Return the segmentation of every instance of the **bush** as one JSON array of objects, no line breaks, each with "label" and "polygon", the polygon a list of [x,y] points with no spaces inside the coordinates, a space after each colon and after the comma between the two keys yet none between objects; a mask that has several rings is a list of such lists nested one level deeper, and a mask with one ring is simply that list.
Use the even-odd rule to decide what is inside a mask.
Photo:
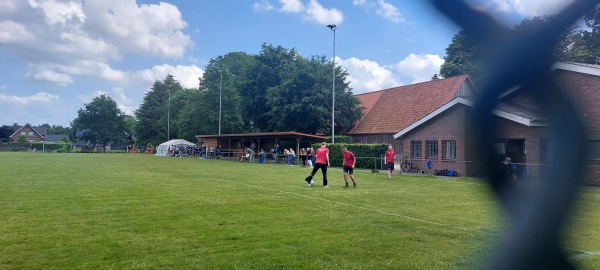
[{"label": "bush", "polygon": [[[381,167],[379,165],[385,153],[388,148],[389,144],[352,144],[336,143],[334,144],[327,144],[330,154],[329,154],[331,166],[343,166],[343,160],[341,148],[342,146],[346,146],[349,151],[353,152],[357,160],[354,168],[372,169]],[[321,145],[319,144],[314,144],[313,147],[316,151]],[[336,140],[337,142],[337,135]]]}]

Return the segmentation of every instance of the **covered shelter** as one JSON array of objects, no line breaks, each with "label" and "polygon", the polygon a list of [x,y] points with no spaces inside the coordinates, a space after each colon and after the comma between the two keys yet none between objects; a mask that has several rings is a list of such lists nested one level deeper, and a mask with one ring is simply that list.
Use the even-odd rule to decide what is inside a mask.
[{"label": "covered shelter", "polygon": [[206,145],[211,146],[221,145],[224,155],[230,157],[236,157],[236,154],[242,153],[245,148],[249,147],[257,152],[264,148],[266,152],[281,141],[294,141],[295,143],[296,153],[299,153],[301,140],[305,140],[310,144],[325,141],[326,136],[308,134],[292,131],[288,131],[286,132],[276,132],[254,133],[231,134],[209,135],[195,135],[196,138],[204,141]]},{"label": "covered shelter", "polygon": [[159,145],[156,151],[155,155],[160,156],[169,156],[169,146],[178,146],[182,145],[191,146],[195,146],[195,144],[183,139],[173,139]]}]

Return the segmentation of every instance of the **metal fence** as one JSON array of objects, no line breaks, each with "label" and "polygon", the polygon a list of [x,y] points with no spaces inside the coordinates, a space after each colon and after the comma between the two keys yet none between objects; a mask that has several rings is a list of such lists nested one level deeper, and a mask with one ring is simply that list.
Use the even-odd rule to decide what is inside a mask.
[{"label": "metal fence", "polygon": [[[550,68],[553,63],[552,51],[561,38],[560,34],[600,2],[596,0],[580,0],[572,3],[541,28],[533,33],[517,35],[493,19],[490,15],[472,8],[463,1],[430,0],[434,7],[460,27],[478,43],[491,47],[495,55],[486,65],[489,77],[482,84],[469,120],[474,129],[474,137],[478,152],[478,158],[491,188],[510,219],[506,239],[502,245],[489,261],[487,267],[491,269],[570,269],[574,267],[565,255],[560,238],[560,232],[574,203],[582,174],[585,146],[574,142],[585,141],[585,130],[582,120],[575,114],[576,106],[570,102],[561,86],[550,74]],[[548,167],[547,173],[536,188],[526,192],[508,178],[504,177],[493,156],[492,142],[496,125],[491,112],[495,105],[500,94],[507,89],[518,85],[534,90],[535,99],[542,105],[550,124],[550,131],[555,139],[553,159]]]}]

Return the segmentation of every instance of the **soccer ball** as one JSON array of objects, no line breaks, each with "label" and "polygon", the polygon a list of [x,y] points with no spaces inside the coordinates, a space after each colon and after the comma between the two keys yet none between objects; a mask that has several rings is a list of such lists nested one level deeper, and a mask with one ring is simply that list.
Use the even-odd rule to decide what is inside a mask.
[{"label": "soccer ball", "polygon": [[313,187],[315,183],[312,179],[310,182],[311,187],[312,185]]}]

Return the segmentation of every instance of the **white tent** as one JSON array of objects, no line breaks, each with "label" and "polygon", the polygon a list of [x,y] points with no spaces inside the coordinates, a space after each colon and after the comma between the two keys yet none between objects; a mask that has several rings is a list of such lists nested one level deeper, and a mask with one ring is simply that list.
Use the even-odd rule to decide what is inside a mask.
[{"label": "white tent", "polygon": [[158,147],[155,155],[160,156],[169,156],[169,146],[175,146],[180,147],[178,146],[183,145],[194,146],[195,144],[183,139],[175,139],[168,141],[161,144]]}]

